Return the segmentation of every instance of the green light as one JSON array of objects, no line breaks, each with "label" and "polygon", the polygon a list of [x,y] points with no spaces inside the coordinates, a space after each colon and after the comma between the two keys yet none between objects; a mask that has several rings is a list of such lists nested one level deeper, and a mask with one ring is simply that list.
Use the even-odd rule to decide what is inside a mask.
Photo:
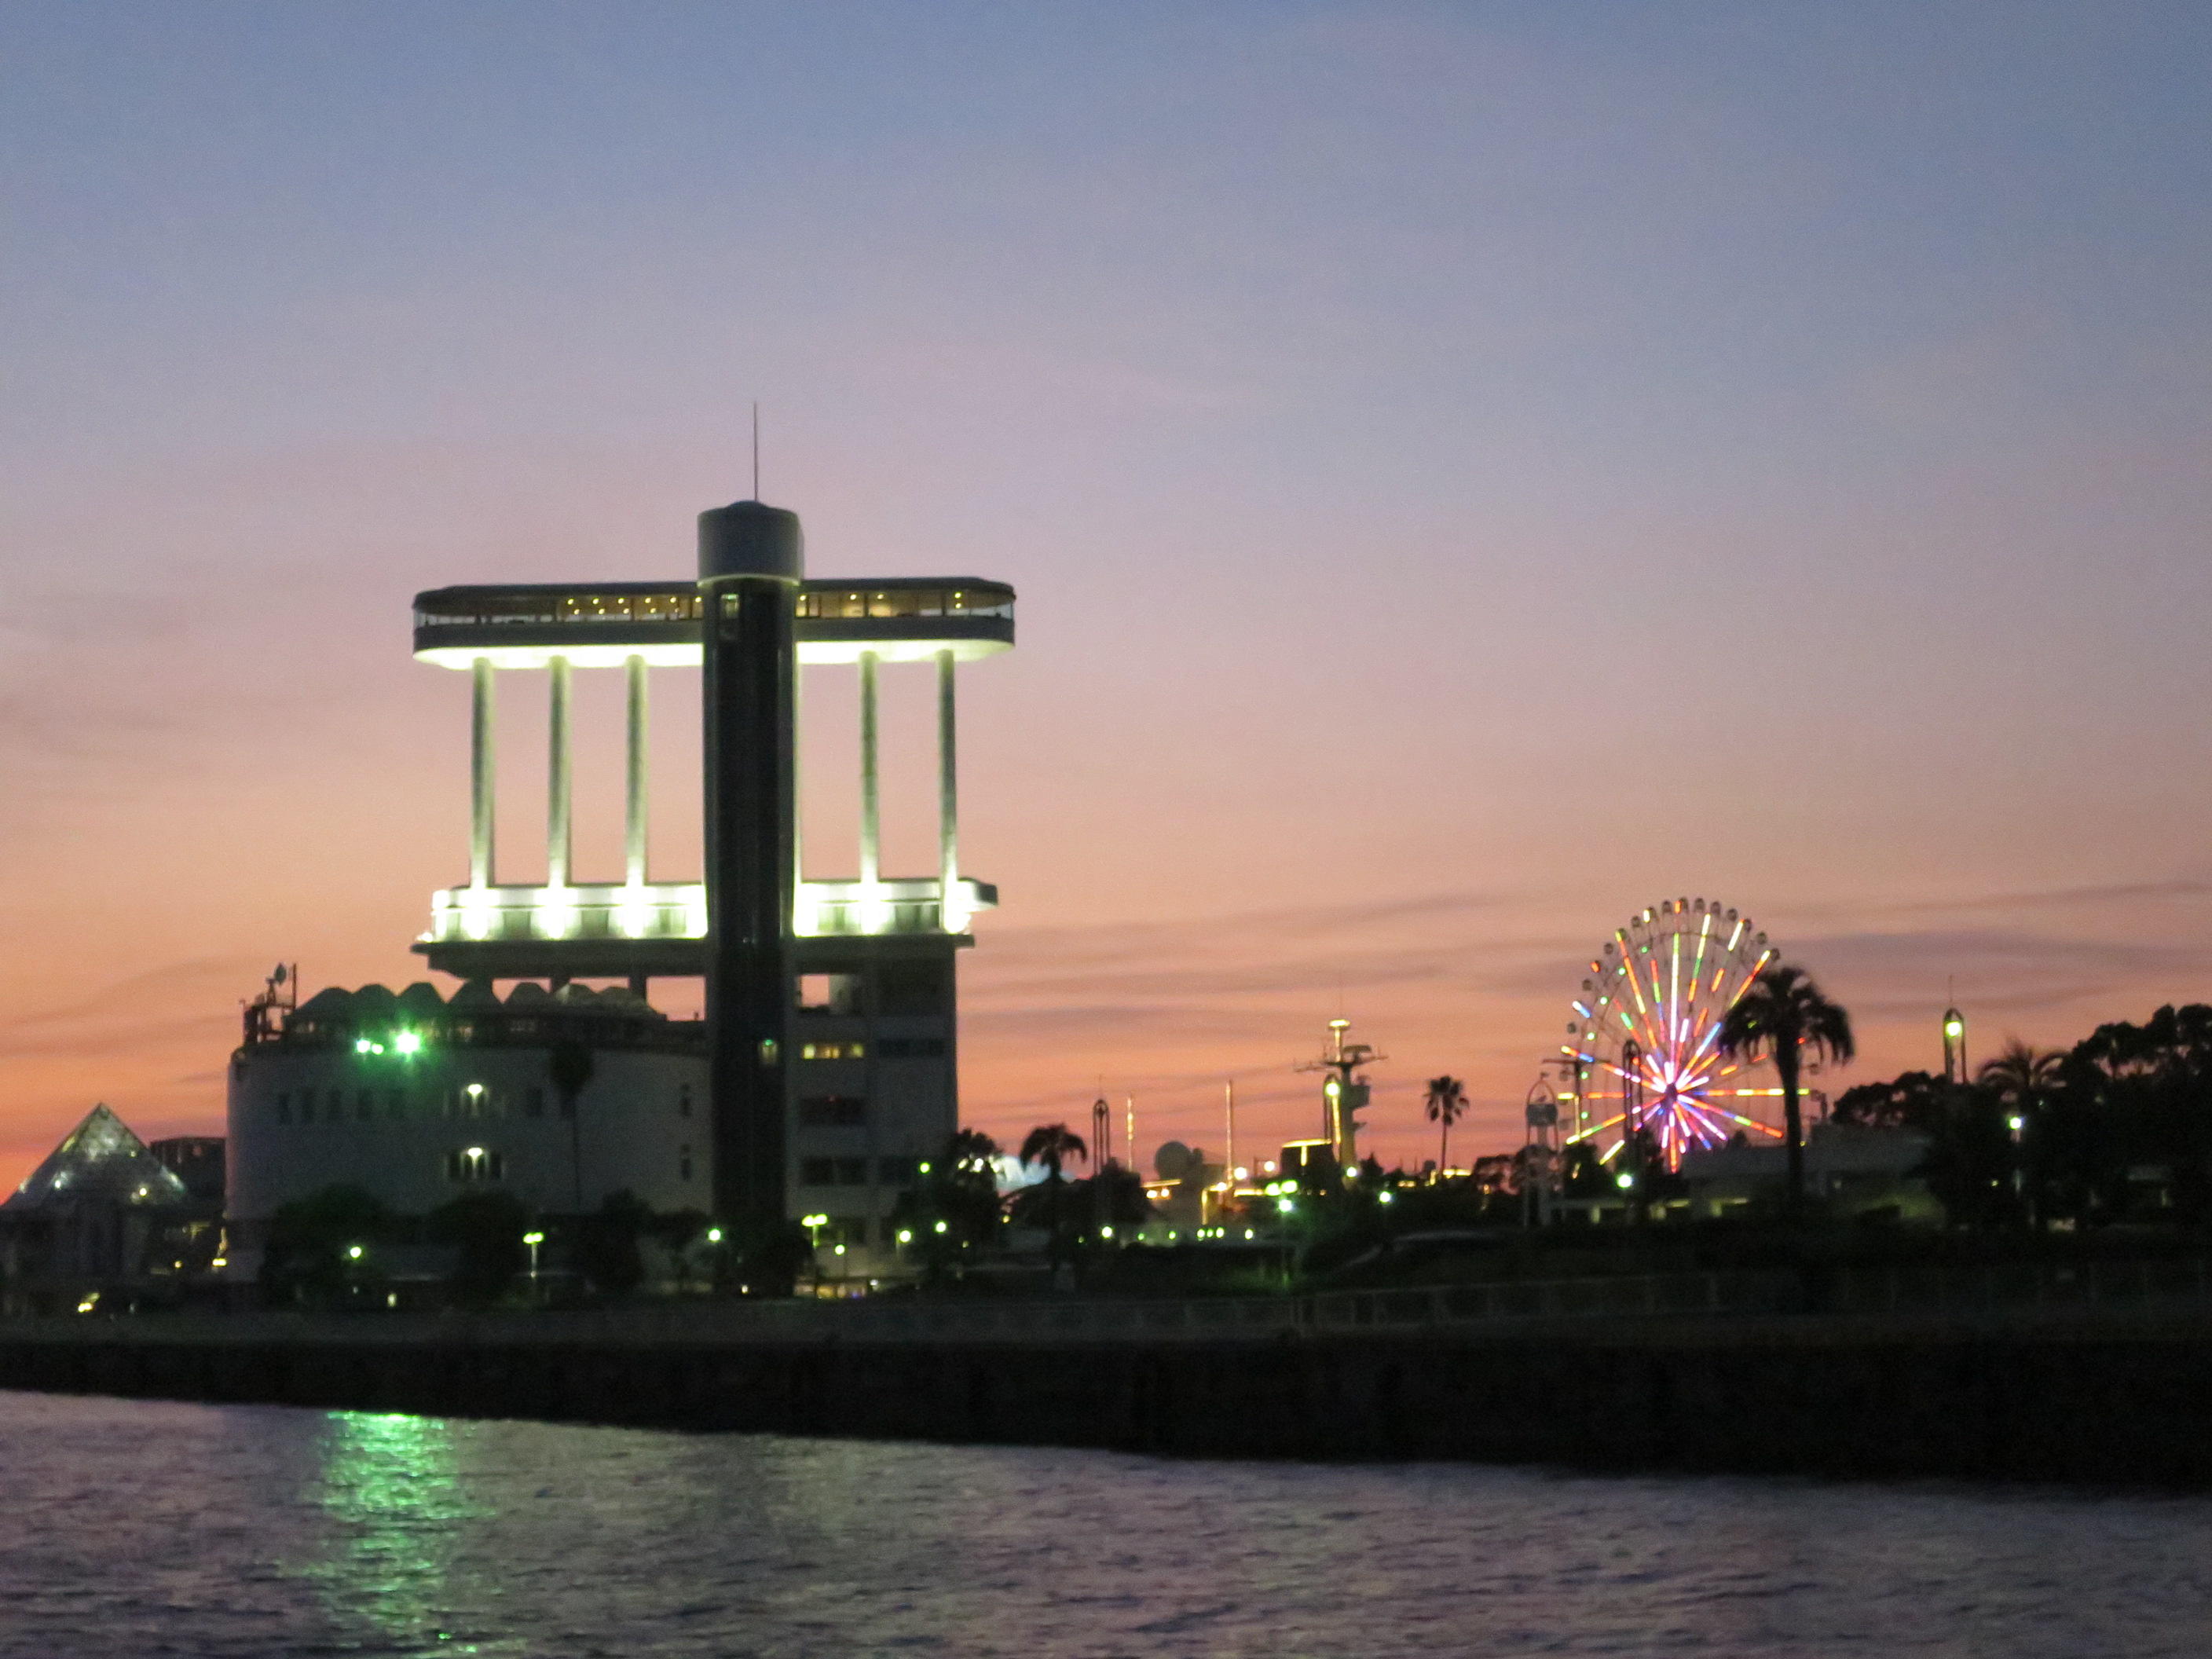
[{"label": "green light", "polygon": [[364,1247],[357,1244],[348,1247],[347,1255],[349,1259],[357,1261],[364,1255]]},{"label": "green light", "polygon": [[356,1038],[354,1045],[356,1054],[365,1054],[371,1052],[374,1046],[369,1038],[365,1037]]},{"label": "green light", "polygon": [[1632,1172],[1623,1172],[1617,1178],[1617,1185],[1623,1189],[1630,1188],[1634,1185],[1635,1178]]},{"label": "green light", "polygon": [[1378,1202],[1387,1204],[1394,1201],[1394,1194],[1387,1190],[1378,1194]]},{"label": "green light", "polygon": [[412,1054],[419,1052],[423,1045],[420,1035],[411,1031],[403,1031],[395,1037],[392,1046],[397,1052],[402,1054]]},{"label": "green light", "polygon": [[1946,1036],[1956,1037],[1963,1033],[1963,1022],[1956,1020],[1946,1022],[1945,1030]]},{"label": "green light", "polygon": [[1340,1085],[1338,1079],[1332,1078],[1324,1083],[1324,1093],[1333,1099],[1340,1093]]},{"label": "green light", "polygon": [[939,1235],[945,1234],[948,1230],[948,1222],[939,1219],[934,1223],[933,1231]]},{"label": "green light", "polygon": [[929,1175],[932,1171],[932,1164],[926,1161],[919,1164],[918,1168],[919,1172],[923,1175]]},{"label": "green light", "polygon": [[712,1244],[720,1244],[723,1239],[723,1231],[718,1227],[708,1228],[704,1236],[707,1242]]},{"label": "green light", "polygon": [[524,1234],[522,1241],[527,1245],[534,1247],[544,1244],[546,1235],[541,1231],[532,1231]]},{"label": "green light", "polygon": [[910,1230],[901,1230],[896,1236],[898,1244],[904,1245],[910,1243],[913,1239],[913,1235]]}]

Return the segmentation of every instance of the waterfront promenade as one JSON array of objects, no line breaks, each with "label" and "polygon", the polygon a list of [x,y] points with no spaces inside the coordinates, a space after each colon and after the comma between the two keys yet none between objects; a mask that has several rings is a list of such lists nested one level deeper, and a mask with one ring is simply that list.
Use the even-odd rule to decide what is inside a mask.
[{"label": "waterfront promenade", "polygon": [[1795,1273],[1700,1273],[1217,1300],[690,1304],[580,1312],[313,1316],[270,1312],[25,1320],[0,1326],[0,1388],[724,1431],[1120,1448],[1194,1456],[1452,1459],[1641,1468],[1954,1476],[2212,1486],[2212,1439],[2201,1433],[2201,1380],[2212,1367],[2212,1310],[2203,1263],[2186,1261],[1867,1273],[1811,1281]]}]

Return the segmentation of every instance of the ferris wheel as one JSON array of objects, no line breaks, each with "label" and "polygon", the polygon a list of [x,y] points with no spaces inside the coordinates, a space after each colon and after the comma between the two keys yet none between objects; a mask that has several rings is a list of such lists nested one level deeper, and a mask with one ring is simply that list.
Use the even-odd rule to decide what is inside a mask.
[{"label": "ferris wheel", "polygon": [[1747,918],[1699,897],[1648,907],[1616,931],[1582,982],[1562,1051],[1573,1087],[1560,1091],[1569,1145],[1590,1141],[1608,1164],[1638,1132],[1671,1171],[1691,1150],[1723,1145],[1737,1134],[1778,1139],[1781,1133],[1751,1114],[1781,1095],[1751,1063],[1717,1053],[1722,1018],[1777,953]]}]

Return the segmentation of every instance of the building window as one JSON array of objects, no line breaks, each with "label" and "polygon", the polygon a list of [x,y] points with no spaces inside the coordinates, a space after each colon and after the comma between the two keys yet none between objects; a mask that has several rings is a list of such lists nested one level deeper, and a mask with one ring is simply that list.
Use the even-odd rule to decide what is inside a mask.
[{"label": "building window", "polygon": [[840,1042],[807,1042],[800,1045],[800,1058],[804,1060],[857,1060],[865,1057],[864,1043],[858,1039]]},{"label": "building window", "polygon": [[944,1039],[933,1037],[883,1038],[878,1044],[878,1052],[880,1058],[942,1058],[946,1052]]},{"label": "building window", "polygon": [[886,963],[877,981],[877,1012],[891,1016],[936,1016],[946,1012],[950,1005],[950,977],[945,968],[931,962]]},{"label": "building window", "polygon": [[276,1122],[287,1124],[292,1122],[292,1109],[291,1098],[289,1092],[278,1092],[275,1098],[275,1109]]},{"label": "building window", "polygon": [[836,1184],[846,1186],[867,1185],[868,1160],[864,1158],[842,1158],[836,1160]]},{"label": "building window", "polygon": [[843,1216],[833,1218],[823,1242],[827,1243],[842,1243],[854,1247],[865,1246],[867,1236],[867,1218],[864,1217]]},{"label": "building window", "polygon": [[544,1091],[542,1087],[533,1086],[526,1090],[524,1099],[524,1111],[526,1117],[533,1119],[542,1118],[544,1111]]},{"label": "building window", "polygon": [[910,1157],[888,1157],[878,1159],[878,1180],[884,1185],[895,1187],[911,1184],[917,1177],[916,1159]]},{"label": "building window", "polygon": [[797,975],[795,1002],[799,1012],[809,1014],[848,1014],[855,1012],[859,1003],[860,976],[854,974],[813,973]]},{"label": "building window", "polygon": [[835,1160],[823,1158],[813,1158],[802,1160],[800,1167],[800,1182],[802,1186],[818,1187],[833,1184],[835,1178]]},{"label": "building window", "polygon": [[856,1097],[825,1095],[801,1098],[799,1103],[799,1119],[802,1126],[811,1127],[848,1127],[864,1126],[866,1120],[866,1099]]}]

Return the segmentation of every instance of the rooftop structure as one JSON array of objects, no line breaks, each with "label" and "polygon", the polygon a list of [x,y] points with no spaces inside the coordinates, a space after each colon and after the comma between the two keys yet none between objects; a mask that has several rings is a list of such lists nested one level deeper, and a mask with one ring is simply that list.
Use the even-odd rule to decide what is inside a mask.
[{"label": "rooftop structure", "polygon": [[[650,670],[702,666],[703,598],[696,582],[454,586],[416,596],[414,640],[416,659],[472,676],[471,836],[468,882],[433,894],[431,925],[415,947],[437,969],[467,978],[702,975],[709,922],[705,878],[654,880],[646,856],[652,789],[647,750]],[[1014,592],[1006,585],[963,577],[799,582],[793,599],[797,664],[853,666],[862,677],[860,869],[844,876],[809,878],[800,870],[790,924],[794,939],[966,934],[973,915],[996,906],[996,888],[962,874],[958,855],[954,667],[1012,647]],[[884,664],[930,665],[937,672],[939,858],[935,872],[886,877],[878,855],[877,672]],[[571,854],[574,669],[620,670],[627,676],[625,860],[620,879],[579,880]],[[550,732],[544,882],[504,884],[496,878],[496,675],[517,672],[546,673]]]},{"label": "rooftop structure", "polygon": [[148,1146],[104,1103],[96,1105],[0,1206],[18,1213],[93,1202],[155,1206],[185,1202],[188,1195],[183,1182],[157,1159]]}]

